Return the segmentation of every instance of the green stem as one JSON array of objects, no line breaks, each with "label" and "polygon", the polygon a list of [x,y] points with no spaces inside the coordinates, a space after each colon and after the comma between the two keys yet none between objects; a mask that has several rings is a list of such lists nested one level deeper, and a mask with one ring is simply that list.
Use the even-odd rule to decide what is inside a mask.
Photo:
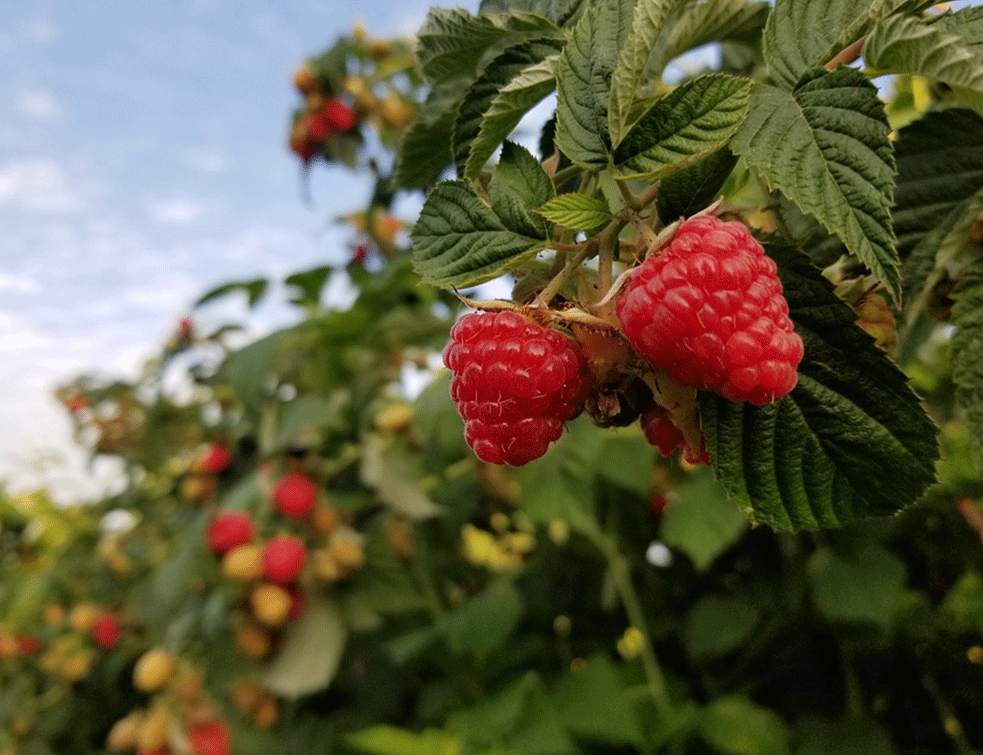
[{"label": "green stem", "polygon": [[567,261],[563,268],[549,283],[540,293],[537,298],[547,305],[556,295],[565,283],[569,277],[585,260],[589,258],[596,248],[596,244],[593,240],[583,246],[577,254]]}]

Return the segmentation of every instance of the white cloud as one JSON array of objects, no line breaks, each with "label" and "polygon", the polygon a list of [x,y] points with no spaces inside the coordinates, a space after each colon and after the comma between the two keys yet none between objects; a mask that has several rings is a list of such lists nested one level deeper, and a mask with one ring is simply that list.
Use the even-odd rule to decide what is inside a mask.
[{"label": "white cloud", "polygon": [[203,214],[205,210],[203,203],[186,197],[173,197],[166,199],[153,201],[146,203],[145,209],[149,217],[159,223],[173,225],[188,225],[199,219]]},{"label": "white cloud", "polygon": [[34,279],[27,276],[3,273],[5,272],[0,271],[0,291],[7,291],[26,294],[37,293],[40,289],[38,282]]},{"label": "white cloud", "polygon": [[0,167],[0,208],[7,207],[43,212],[69,212],[78,209],[82,204],[81,192],[71,179],[65,169],[54,160],[47,158],[32,159],[11,161]]},{"label": "white cloud", "polygon": [[62,114],[62,107],[51,92],[43,90],[22,90],[17,96],[14,103],[15,111],[20,115],[31,120],[42,121],[49,121],[58,119]]},{"label": "white cloud", "polygon": [[181,152],[179,158],[184,165],[202,173],[211,174],[223,172],[229,168],[230,162],[226,156],[218,152],[205,149],[192,149]]}]

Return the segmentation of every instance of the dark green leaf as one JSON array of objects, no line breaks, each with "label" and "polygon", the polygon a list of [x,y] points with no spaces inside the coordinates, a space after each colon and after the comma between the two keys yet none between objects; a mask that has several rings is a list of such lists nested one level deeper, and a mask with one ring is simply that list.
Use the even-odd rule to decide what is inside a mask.
[{"label": "dark green leaf", "polygon": [[298,305],[311,307],[319,304],[321,292],[333,269],[329,266],[320,266],[309,270],[292,274],[284,281],[286,285],[295,287],[299,290],[291,298],[291,302]]},{"label": "dark green leaf", "polygon": [[723,485],[754,521],[785,529],[832,527],[866,516],[892,514],[914,502],[935,481],[934,462],[939,456],[936,430],[901,371],[875,345],[873,339],[855,325],[856,313],[833,293],[832,287],[799,252],[772,246],[768,252],[776,259],[791,317],[805,345],[805,356],[799,368],[799,384],[787,397],[762,407],[730,402],[713,395],[702,395],[702,418],[711,458]]},{"label": "dark green leaf", "polygon": [[955,293],[956,303],[953,309],[953,319],[956,329],[952,342],[953,379],[956,384],[956,402],[965,414],[978,458],[983,457],[983,260],[978,259],[963,273]]},{"label": "dark green leaf", "polygon": [[534,211],[553,196],[554,190],[552,181],[539,162],[528,150],[511,142],[504,142],[501,157],[490,182],[488,190],[493,210],[509,230],[528,237],[548,239],[551,232],[551,226]]},{"label": "dark green leaf", "polygon": [[711,154],[701,161],[668,176],[661,181],[657,202],[657,208],[660,219],[667,224],[684,217],[688,217],[703,209],[716,199],[737,162],[737,157],[727,147]]},{"label": "dark green leaf", "polygon": [[666,96],[658,99],[633,125],[615,151],[614,158],[616,164],[633,177],[655,179],[694,164],[727,144],[747,115],[751,85],[749,80],[716,73],[683,83]]},{"label": "dark green leaf", "polygon": [[834,621],[868,623],[877,625],[885,629],[890,625],[906,580],[905,563],[879,546],[869,546],[854,552],[842,554],[828,548],[819,549],[808,561],[807,570],[816,607],[824,616]]},{"label": "dark green leaf", "polygon": [[865,718],[845,718],[841,720],[806,719],[797,726],[796,738],[800,743],[795,755],[828,755],[832,753],[839,755],[895,755],[896,751],[892,743],[890,733],[879,723],[873,719]]},{"label": "dark green leaf", "polygon": [[705,595],[687,613],[685,627],[688,650],[697,658],[719,656],[737,649],[751,634],[760,621],[761,616],[757,607],[746,594],[735,593],[724,595]]},{"label": "dark green leaf", "polygon": [[522,11],[543,16],[560,26],[565,26],[573,18],[586,2],[586,0],[482,0],[479,9],[479,14],[503,13],[511,11]]},{"label": "dark green leaf", "polygon": [[432,88],[417,117],[404,134],[400,144],[393,176],[393,185],[409,189],[429,187],[454,160],[451,145],[454,122],[464,90],[464,84],[442,83]]},{"label": "dark green leaf", "polygon": [[267,279],[256,279],[251,281],[233,282],[219,286],[206,293],[197,300],[193,306],[197,307],[236,291],[242,291],[246,293],[249,307],[254,307],[262,297],[267,289],[268,283]]},{"label": "dark green leaf", "polygon": [[510,579],[500,578],[487,586],[484,590],[457,606],[438,623],[438,629],[446,636],[453,651],[458,654],[470,653],[479,663],[484,663],[491,654],[498,650],[516,628],[525,610],[522,597]]}]

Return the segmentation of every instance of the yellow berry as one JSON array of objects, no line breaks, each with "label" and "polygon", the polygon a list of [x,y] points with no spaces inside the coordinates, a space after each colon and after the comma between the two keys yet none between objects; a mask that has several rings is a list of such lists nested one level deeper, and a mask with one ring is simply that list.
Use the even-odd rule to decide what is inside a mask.
[{"label": "yellow berry", "polygon": [[156,692],[164,688],[174,675],[176,664],[176,660],[173,655],[162,649],[156,648],[147,651],[138,659],[133,672],[133,684],[136,689],[146,693]]}]

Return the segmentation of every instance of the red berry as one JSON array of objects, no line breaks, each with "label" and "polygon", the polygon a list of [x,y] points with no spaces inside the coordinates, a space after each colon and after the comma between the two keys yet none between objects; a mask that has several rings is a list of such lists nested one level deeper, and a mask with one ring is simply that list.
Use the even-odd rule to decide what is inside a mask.
[{"label": "red berry", "polygon": [[41,646],[40,641],[32,635],[25,634],[18,637],[19,644],[21,653],[24,655],[31,655],[37,652]]},{"label": "red berry", "polygon": [[231,751],[231,740],[227,726],[220,720],[215,722],[194,727],[187,732],[188,741],[195,755],[228,755]]},{"label": "red berry", "polygon": [[302,615],[306,607],[306,600],[303,592],[298,585],[290,585],[287,589],[291,599],[291,602],[288,614],[288,618],[292,620],[297,618]]},{"label": "red berry", "polygon": [[493,313],[471,313],[461,318],[451,331],[451,341],[444,353],[444,364],[452,370],[451,395],[465,424],[465,438],[475,454],[486,462],[520,466],[543,455],[551,442],[559,438],[565,422],[582,411],[589,389],[585,360],[576,343],[557,331],[546,329],[511,311]]},{"label": "red berry", "polygon": [[670,505],[666,495],[659,493],[652,496],[649,502],[650,509],[655,517],[660,518],[664,516]]},{"label": "red berry", "polygon": [[682,447],[685,460],[692,464],[700,463],[711,464],[706,449],[701,449],[701,454],[697,456],[691,453],[685,442],[683,434],[672,422],[667,411],[658,404],[654,404],[640,416],[640,422],[644,435],[650,444],[657,447],[662,457],[668,457],[676,450]]},{"label": "red berry", "polygon": [[316,111],[310,115],[308,122],[308,133],[311,139],[317,142],[322,142],[333,133],[345,133],[354,129],[357,124],[353,110],[341,100],[334,99],[328,101]]},{"label": "red berry", "polygon": [[110,650],[117,646],[122,637],[122,629],[116,617],[111,614],[104,614],[97,618],[90,630],[90,635],[97,645],[104,650]]},{"label": "red berry", "polygon": [[206,532],[206,541],[209,548],[213,553],[224,554],[236,546],[251,542],[254,536],[254,526],[251,518],[246,513],[235,511],[220,511],[215,515]]},{"label": "red berry", "polygon": [[306,476],[298,472],[291,472],[278,483],[273,493],[273,502],[278,511],[286,516],[297,518],[305,517],[313,510],[318,496],[318,489]]},{"label": "red berry", "polygon": [[624,332],[638,354],[679,383],[718,393],[728,399],[762,405],[788,394],[797,384],[797,367],[803,356],[802,340],[794,331],[775,264],[741,222],[726,222],[711,216],[696,216],[681,225],[672,241],[657,255],[649,258],[633,272],[630,283],[617,301],[616,310]]},{"label": "red berry", "polygon": [[288,535],[283,535],[272,538],[264,549],[262,557],[265,578],[275,583],[283,585],[295,581],[299,575],[306,561],[307,555],[306,547],[299,538]]},{"label": "red berry", "polygon": [[210,447],[202,458],[199,466],[201,472],[211,474],[219,474],[229,467],[232,461],[232,454],[228,449],[221,445],[215,444]]}]

